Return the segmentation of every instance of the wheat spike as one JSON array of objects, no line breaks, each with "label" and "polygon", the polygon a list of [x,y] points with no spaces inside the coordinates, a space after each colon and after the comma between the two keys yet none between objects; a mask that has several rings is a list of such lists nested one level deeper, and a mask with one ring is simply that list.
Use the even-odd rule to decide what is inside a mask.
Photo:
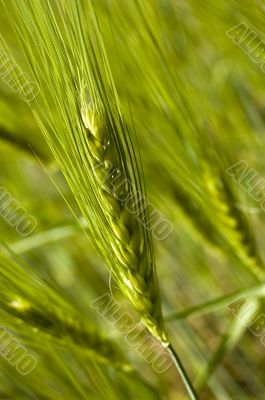
[{"label": "wheat spike", "polygon": [[75,345],[84,351],[93,355],[100,362],[112,364],[119,368],[129,370],[130,366],[125,361],[118,349],[113,342],[102,335],[97,327],[89,320],[83,321],[81,317],[76,314],[74,310],[58,296],[48,284],[36,277],[30,269],[25,271],[18,262],[5,254],[0,254],[1,296],[1,308],[7,314],[6,318],[11,327],[17,327],[16,318],[24,323],[64,343],[70,340]]},{"label": "wheat spike", "polygon": [[[168,340],[163,328],[157,283],[154,274],[153,260],[148,248],[150,239],[144,232],[136,216],[144,212],[140,209],[145,207],[141,199],[137,197],[126,170],[121,162],[113,141],[112,125],[107,122],[106,116],[88,107],[84,112],[83,118],[86,129],[86,142],[89,149],[91,167],[100,198],[101,208],[111,228],[113,240],[110,244],[116,256],[118,264],[114,263],[111,267],[114,275],[122,291],[130,300],[153,335],[167,344]],[[146,223],[144,214],[141,219]]]},{"label": "wheat spike", "polygon": [[215,214],[216,225],[219,231],[222,232],[223,239],[227,247],[230,248],[240,262],[252,272],[259,280],[264,281],[264,267],[256,245],[254,235],[250,227],[246,216],[237,206],[237,197],[234,192],[227,176],[221,171],[219,177],[219,187],[212,178],[209,192],[211,195],[211,200]]},{"label": "wheat spike", "polygon": [[[38,84],[45,104],[31,104],[34,114],[44,133],[48,143],[66,178],[87,221],[91,234],[91,239],[99,254],[103,257],[122,291],[132,303],[153,335],[168,346],[168,340],[163,327],[160,302],[150,235],[143,227],[148,225],[148,215],[142,200],[143,182],[129,132],[123,122],[115,87],[111,75],[92,4],[87,9],[80,4],[72,1],[65,7],[64,2],[58,3],[63,25],[68,27],[64,33],[67,39],[62,40],[63,35],[49,3],[41,0],[39,10],[34,10],[25,2],[19,3],[18,34],[23,36],[22,46],[30,59],[36,57],[32,64],[39,65],[40,57],[45,68],[31,70]],[[111,169],[120,183],[119,194],[123,191],[130,196],[129,206],[141,217],[142,225],[126,208],[120,198],[111,189],[112,184],[106,177]],[[23,15],[30,23],[30,29],[23,19]],[[40,25],[45,34],[45,40],[40,33]],[[93,20],[87,32],[89,19]],[[41,53],[35,47],[39,45],[42,49]],[[12,0],[12,4],[18,5],[18,1]],[[76,37],[76,32],[80,32],[80,37]],[[63,67],[64,74],[59,73]],[[34,42],[31,38],[34,31]],[[60,95],[65,92],[65,96]]]},{"label": "wheat spike", "polygon": [[237,199],[226,176],[219,171],[219,176],[214,176],[210,171],[206,171],[204,177],[204,193],[201,195],[197,195],[197,202],[190,198],[187,192],[182,186],[172,182],[173,191],[173,195],[182,211],[196,230],[207,243],[219,249],[225,254],[231,251],[231,255],[251,272],[259,280],[264,281],[264,267],[256,245],[254,236],[252,232],[247,219],[243,212],[237,206]]},{"label": "wheat spike", "polygon": [[69,340],[75,345],[79,347],[82,351],[87,352],[94,356],[99,361],[116,366],[127,370],[132,369],[123,359],[120,353],[114,344],[100,333],[98,328],[90,324],[87,319],[85,324],[80,318],[74,315],[63,314],[58,312],[55,307],[48,305],[45,306],[45,310],[37,308],[37,307],[23,299],[19,299],[3,305],[3,309],[11,315],[15,317],[34,328],[39,330],[64,343]]}]

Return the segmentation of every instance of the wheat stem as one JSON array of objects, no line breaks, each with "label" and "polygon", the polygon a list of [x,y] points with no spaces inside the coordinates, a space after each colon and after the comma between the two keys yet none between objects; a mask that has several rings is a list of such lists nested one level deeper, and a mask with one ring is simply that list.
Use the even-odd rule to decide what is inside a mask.
[{"label": "wheat stem", "polygon": [[255,298],[264,297],[265,293],[265,284],[255,286],[239,290],[231,294],[226,295],[198,305],[185,309],[179,312],[174,312],[164,317],[164,320],[169,322],[175,320],[179,320],[185,318],[189,316],[200,316],[206,314],[224,307],[235,300],[240,296],[245,296],[251,298]]},{"label": "wheat stem", "polygon": [[239,341],[246,329],[249,322],[253,317],[257,310],[257,303],[252,303],[256,305],[254,313],[247,313],[240,318],[236,318],[230,322],[229,326],[226,332],[222,336],[216,349],[212,355],[201,375],[198,380],[196,386],[197,392],[201,393],[210,377],[211,377],[218,366],[220,365],[226,354],[230,352]]},{"label": "wheat stem", "polygon": [[82,232],[82,226],[85,230],[86,225],[80,219],[80,226],[72,224],[60,226],[47,230],[42,231],[32,235],[28,238],[24,238],[10,244],[9,243],[9,247],[11,251],[17,254],[25,253],[27,252],[48,244],[70,238],[76,236]]},{"label": "wheat stem", "polygon": [[177,369],[181,377],[189,395],[192,400],[198,400],[198,398],[194,388],[184,368],[176,352],[172,346],[171,343],[168,347],[168,350],[170,353]]}]

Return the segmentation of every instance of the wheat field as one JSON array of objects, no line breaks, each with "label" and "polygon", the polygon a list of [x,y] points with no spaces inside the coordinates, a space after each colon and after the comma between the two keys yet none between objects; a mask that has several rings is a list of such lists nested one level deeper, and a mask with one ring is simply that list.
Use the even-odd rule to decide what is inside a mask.
[{"label": "wheat field", "polygon": [[159,400],[263,400],[265,396],[265,308],[265,251],[263,241],[265,230],[265,67],[265,3],[261,0],[202,0],[0,0],[0,289],[0,399],[31,400]]}]

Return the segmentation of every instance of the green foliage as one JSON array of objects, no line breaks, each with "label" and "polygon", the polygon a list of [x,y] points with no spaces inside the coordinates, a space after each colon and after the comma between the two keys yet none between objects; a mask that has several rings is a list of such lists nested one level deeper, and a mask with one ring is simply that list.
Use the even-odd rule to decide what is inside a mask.
[{"label": "green foliage", "polygon": [[[40,89],[27,105],[21,95],[23,78],[11,74],[14,87],[3,76],[9,65],[0,66],[0,184],[25,211],[37,221],[37,228],[23,238],[13,209],[6,218],[0,201],[1,252],[0,256],[1,322],[38,360],[37,368],[27,377],[21,375],[1,356],[1,397],[13,399],[185,399],[186,392],[173,367],[160,374],[89,304],[106,293],[111,293],[118,302],[128,301],[123,307],[135,321],[140,318],[151,334],[165,346],[173,345],[203,399],[260,399],[264,397],[263,371],[264,347],[260,338],[251,334],[229,310],[228,305],[242,295],[257,305],[261,314],[264,307],[264,210],[255,198],[253,185],[248,190],[225,171],[242,159],[256,172],[256,182],[263,178],[265,167],[263,154],[265,121],[264,106],[264,72],[226,35],[226,31],[241,23],[245,24],[263,40],[264,7],[261,1],[230,1],[160,0],[156,1],[68,0],[1,0],[1,26],[0,49]],[[154,209],[173,225],[173,232],[162,241],[152,236],[152,218]],[[189,390],[191,385],[184,371],[183,378]],[[264,195],[261,181],[259,195]]]}]

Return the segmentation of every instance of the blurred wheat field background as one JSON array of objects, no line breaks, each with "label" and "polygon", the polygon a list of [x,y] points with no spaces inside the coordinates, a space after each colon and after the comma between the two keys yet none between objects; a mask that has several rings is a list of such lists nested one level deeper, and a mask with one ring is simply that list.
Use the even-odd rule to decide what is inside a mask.
[{"label": "blurred wheat field background", "polygon": [[265,84],[265,3],[261,0],[224,1],[166,0],[1,0],[0,65],[0,305],[0,398],[5,399],[178,400],[191,398],[226,400],[265,399],[265,313],[264,309],[265,283],[264,249],[265,199]]}]

